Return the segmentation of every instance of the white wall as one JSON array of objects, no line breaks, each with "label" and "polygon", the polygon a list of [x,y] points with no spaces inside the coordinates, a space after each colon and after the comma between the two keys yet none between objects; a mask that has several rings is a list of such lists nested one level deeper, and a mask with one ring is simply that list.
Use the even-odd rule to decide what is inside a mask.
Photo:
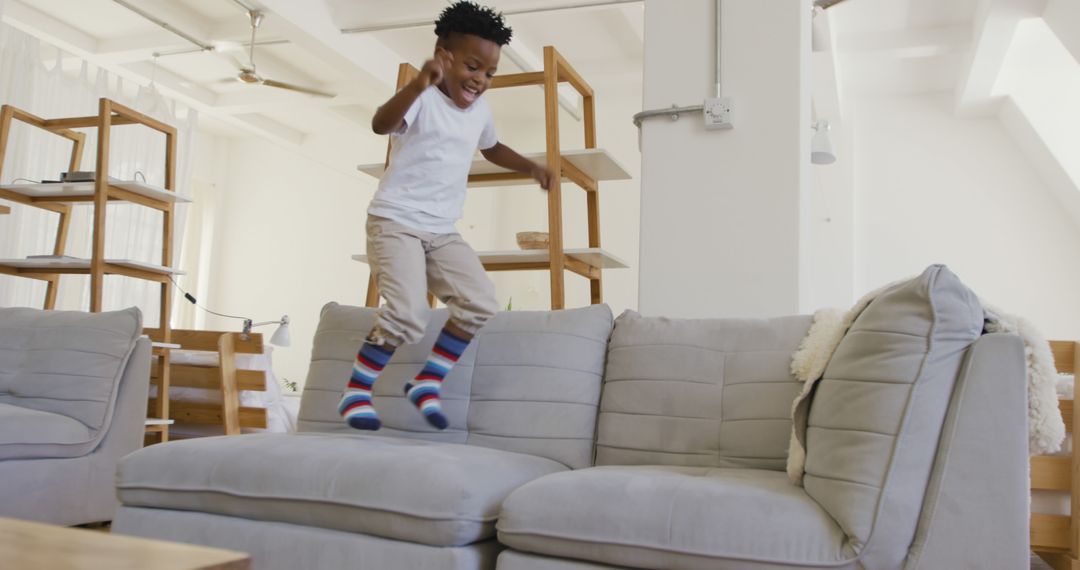
[{"label": "white wall", "polygon": [[826,165],[811,165],[809,191],[803,197],[803,235],[802,270],[803,282],[800,287],[800,313],[811,313],[823,307],[847,307],[855,301],[855,171],[861,150],[854,138],[854,130],[851,118],[841,121],[822,116],[831,120],[830,137],[837,162]]},{"label": "white wall", "polygon": [[[704,131],[699,114],[688,115],[674,123],[665,118],[646,121],[643,134],[640,276],[640,308],[643,313],[676,317],[763,316],[794,313],[800,309],[800,266],[803,194],[809,191],[809,108],[810,2],[763,2],[759,0],[725,0],[723,4],[723,90],[735,102],[735,129],[730,131]],[[644,106],[648,109],[699,104],[713,89],[714,49],[714,3],[709,0],[646,0]]]},{"label": "white wall", "polygon": [[[192,203],[188,204],[184,227],[179,229],[183,231],[183,241],[177,262],[180,269],[187,272],[176,281],[181,289],[195,296],[204,307],[207,300],[202,294],[210,290],[214,255],[220,248],[215,247],[216,220],[221,210],[221,204],[228,175],[228,140],[205,131],[199,131],[195,145],[190,188]],[[181,292],[177,292],[173,302],[174,312],[173,327],[205,330],[208,314],[187,301]]]},{"label": "white wall", "polygon": [[1049,189],[996,118],[962,119],[952,116],[949,97],[944,94],[860,101],[854,108],[858,159],[856,165],[856,292],[860,294],[891,281],[918,273],[930,263],[945,263],[983,299],[1007,311],[1029,317],[1048,337],[1077,338],[1080,333],[1080,296],[1075,294],[1080,281],[1080,266],[1071,262],[1080,239],[1080,229],[1060,206]]},{"label": "white wall", "polygon": [[[348,175],[259,138],[227,139],[221,156],[227,161],[227,174],[221,186],[214,226],[210,287],[199,295],[200,301],[217,312],[250,317],[257,321],[276,319],[287,313],[291,319],[292,347],[274,349],[274,367],[279,378],[302,382],[306,377],[312,341],[321,307],[330,301],[362,305],[368,276],[366,267],[349,259],[349,255],[363,251],[364,211],[372,193],[356,175]],[[240,330],[238,321],[208,317],[205,325],[211,329]],[[341,144],[359,145],[344,136]],[[275,329],[268,327],[262,331],[268,337]]]}]

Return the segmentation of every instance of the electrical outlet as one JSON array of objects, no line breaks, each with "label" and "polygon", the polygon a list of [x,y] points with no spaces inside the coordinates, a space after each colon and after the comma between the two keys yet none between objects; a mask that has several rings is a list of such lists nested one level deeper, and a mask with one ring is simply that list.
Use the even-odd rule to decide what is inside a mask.
[{"label": "electrical outlet", "polygon": [[733,129],[733,100],[729,97],[722,97],[720,98],[707,98],[703,105],[704,126],[708,129]]}]

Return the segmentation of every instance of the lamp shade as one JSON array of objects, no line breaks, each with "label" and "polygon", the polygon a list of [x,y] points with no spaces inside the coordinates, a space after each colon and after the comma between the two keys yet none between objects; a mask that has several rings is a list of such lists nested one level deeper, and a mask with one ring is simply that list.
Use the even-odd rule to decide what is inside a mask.
[{"label": "lamp shade", "polygon": [[828,132],[830,128],[827,121],[822,120],[813,125],[814,132],[811,147],[811,160],[813,164],[825,165],[834,163],[836,158]]},{"label": "lamp shade", "polygon": [[828,138],[828,121],[819,121],[813,124],[813,138],[810,142],[810,162],[817,164],[833,164],[836,160],[836,153],[833,152],[833,140]]},{"label": "lamp shade", "polygon": [[270,343],[275,346],[284,347],[289,347],[291,344],[291,338],[289,328],[289,321],[288,316],[283,316],[281,323],[273,334],[270,339]]}]

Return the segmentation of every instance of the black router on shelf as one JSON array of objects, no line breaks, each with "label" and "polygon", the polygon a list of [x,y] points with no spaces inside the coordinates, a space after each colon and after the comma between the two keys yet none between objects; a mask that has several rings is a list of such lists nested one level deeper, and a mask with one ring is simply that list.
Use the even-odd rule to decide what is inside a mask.
[{"label": "black router on shelf", "polygon": [[70,183],[71,182],[93,182],[96,178],[96,172],[92,171],[74,171],[70,172],[62,172],[60,176],[60,182]]}]

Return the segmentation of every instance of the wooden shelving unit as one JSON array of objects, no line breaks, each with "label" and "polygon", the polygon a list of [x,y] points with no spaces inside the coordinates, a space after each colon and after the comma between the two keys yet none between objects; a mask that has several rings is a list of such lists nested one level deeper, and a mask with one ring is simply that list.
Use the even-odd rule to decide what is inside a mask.
[{"label": "wooden shelving unit", "polygon": [[[79,171],[86,135],[73,129],[98,129],[95,182],[55,184],[18,184],[0,185],[0,199],[57,213],[59,217],[52,256],[64,256],[73,204],[86,203],[93,207],[92,242],[91,258],[87,259],[72,258],[0,260],[0,273],[41,280],[48,282],[43,309],[54,309],[60,276],[69,274],[90,276],[90,312],[101,312],[104,275],[120,275],[160,283],[160,336],[154,340],[168,344],[171,338],[170,320],[172,291],[170,276],[179,273],[171,268],[175,203],[189,201],[175,194],[177,132],[175,128],[106,98],[101,98],[98,115],[52,119],[43,119],[9,105],[0,106],[0,177],[1,181],[12,121],[18,121],[64,138],[73,143],[67,170]],[[107,206],[109,201],[136,203],[162,212],[162,249],[160,264],[129,260],[106,259],[104,255]],[[117,181],[108,177],[112,127],[125,125],[142,125],[165,135],[165,187],[161,188],[134,181]],[[160,393],[167,394],[169,385],[169,347],[154,347],[158,370],[156,383]],[[159,434],[161,442],[168,440],[168,424],[152,420],[169,417],[168,398],[159,398],[148,432]]]},{"label": "wooden shelving unit", "polygon": [[[590,280],[590,301],[594,304],[603,302],[603,269],[628,267],[625,263],[601,248],[599,221],[599,181],[629,179],[630,175],[605,151],[596,147],[595,99],[593,90],[554,47],[547,45],[544,49],[544,71],[497,76],[493,79],[491,89],[539,85],[544,87],[546,133],[546,152],[526,155],[530,159],[544,162],[551,172],[562,174],[552,178],[547,194],[549,245],[548,250],[477,252],[488,271],[545,270],[550,272],[552,310],[565,308],[564,274],[568,270]],[[563,236],[562,181],[570,182],[585,190],[588,226],[588,248],[565,250]],[[561,149],[559,134],[558,84],[567,82],[582,96],[585,148],[573,150]],[[501,169],[481,158],[473,163],[469,178],[469,187],[535,184],[530,176]],[[400,64],[397,86],[399,90],[417,75],[418,70],[410,64]],[[360,165],[358,169],[377,178],[381,178],[387,163]],[[377,306],[379,294],[374,279],[369,279],[366,303],[369,307]],[[366,255],[353,255],[354,260],[367,262]]]}]

